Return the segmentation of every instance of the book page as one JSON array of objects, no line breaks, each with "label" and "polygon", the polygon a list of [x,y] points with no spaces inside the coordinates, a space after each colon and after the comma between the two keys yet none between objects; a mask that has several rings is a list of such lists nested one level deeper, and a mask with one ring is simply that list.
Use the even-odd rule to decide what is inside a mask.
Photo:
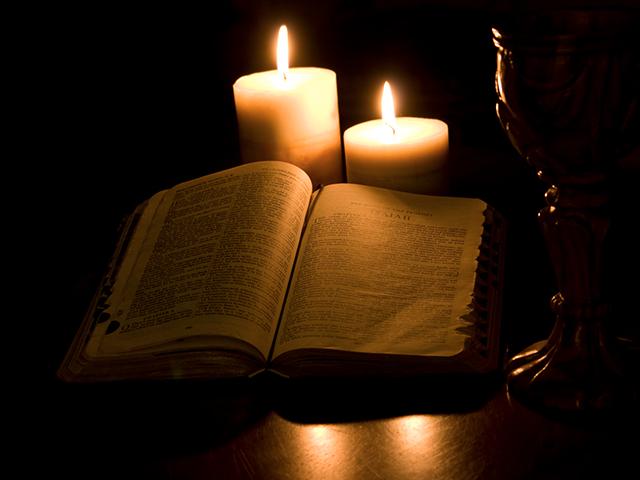
[{"label": "book page", "polygon": [[446,356],[454,355],[462,350],[466,336],[457,329],[468,324],[462,317],[469,312],[486,203],[475,199],[423,196],[352,184],[326,186],[319,195],[311,213],[301,247],[273,356],[298,348],[327,348],[361,352]]},{"label": "book page", "polygon": [[142,226],[147,230],[142,240],[137,238],[128,255],[123,269],[128,275],[117,280],[126,288],[115,288],[111,301],[109,326],[95,330],[101,339],[90,342],[96,355],[109,355],[155,348],[159,351],[167,351],[163,347],[172,342],[177,349],[195,345],[202,349],[206,342],[205,337],[231,337],[251,344],[267,358],[290,276],[311,193],[311,182],[304,172],[291,164],[280,162],[256,162],[183,183],[154,198],[152,219]]}]

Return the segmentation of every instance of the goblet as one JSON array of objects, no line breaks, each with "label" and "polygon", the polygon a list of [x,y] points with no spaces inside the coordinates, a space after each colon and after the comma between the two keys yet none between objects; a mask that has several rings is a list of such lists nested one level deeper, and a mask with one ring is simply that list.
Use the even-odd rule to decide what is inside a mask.
[{"label": "goblet", "polygon": [[619,161],[640,141],[640,72],[638,51],[640,28],[637,10],[590,10],[538,11],[514,17],[491,29],[497,51],[496,82],[498,118],[509,139],[521,156],[536,169],[538,177],[549,186],[545,196],[547,206],[538,213],[559,290],[550,302],[556,318],[549,338],[534,344],[511,359],[507,365],[508,391],[534,405],[569,411],[601,410],[616,405],[629,394],[619,347],[613,334],[611,312],[605,277],[607,266],[607,238],[611,220],[611,176]]}]

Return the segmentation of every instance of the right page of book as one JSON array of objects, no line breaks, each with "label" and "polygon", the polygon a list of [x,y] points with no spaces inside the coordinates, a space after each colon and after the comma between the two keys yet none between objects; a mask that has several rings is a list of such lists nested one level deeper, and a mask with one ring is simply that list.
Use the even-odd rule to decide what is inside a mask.
[{"label": "right page of book", "polygon": [[417,195],[353,184],[339,184],[325,187],[318,195],[308,220],[273,354],[274,358],[283,353],[302,348],[326,348],[348,351],[415,355],[450,356],[462,351],[467,336],[463,331],[468,324],[464,317],[470,311],[486,203],[477,199]]}]

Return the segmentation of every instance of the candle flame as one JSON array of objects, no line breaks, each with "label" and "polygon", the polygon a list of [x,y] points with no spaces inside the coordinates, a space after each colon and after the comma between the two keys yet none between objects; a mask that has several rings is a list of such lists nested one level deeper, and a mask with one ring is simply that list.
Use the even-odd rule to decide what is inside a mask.
[{"label": "candle flame", "polygon": [[395,113],[394,102],[390,86],[388,82],[389,81],[385,81],[383,89],[382,99],[381,104],[382,115],[382,119],[385,124],[390,127],[394,135],[397,129],[397,125]]},{"label": "candle flame", "polygon": [[279,30],[277,44],[277,67],[278,71],[284,80],[286,80],[288,74],[289,68],[289,59],[288,36],[288,31],[286,26],[282,25]]}]

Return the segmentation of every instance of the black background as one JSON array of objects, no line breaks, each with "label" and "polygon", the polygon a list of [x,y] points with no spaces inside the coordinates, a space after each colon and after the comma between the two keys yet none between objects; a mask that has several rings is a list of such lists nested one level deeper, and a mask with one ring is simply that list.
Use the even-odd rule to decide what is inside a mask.
[{"label": "black background", "polygon": [[[545,8],[586,2],[533,2],[404,0],[400,1],[223,1],[201,7],[98,3],[82,6],[49,6],[23,12],[19,19],[15,53],[16,107],[7,130],[14,149],[6,178],[6,191],[19,187],[7,206],[7,227],[16,249],[9,251],[9,262],[17,263],[9,304],[17,309],[10,326],[29,342],[38,376],[49,384],[81,318],[114,245],[117,228],[122,218],[152,193],[185,180],[235,165],[240,161],[232,86],[239,76],[275,67],[274,45],[278,27],[287,23],[292,44],[291,66],[315,66],[333,69],[337,74],[341,129],[378,116],[378,100],[384,79],[394,87],[397,115],[440,118],[450,125],[450,162],[455,172],[450,194],[482,197],[503,212],[530,252],[511,268],[530,271],[526,285],[511,285],[513,302],[548,319],[547,300],[555,288],[535,218],[545,187],[510,145],[496,118],[494,84],[495,56],[490,27],[513,8]],[[630,195],[623,217],[630,221],[638,200]],[[630,296],[637,282],[633,279],[618,288],[622,296]],[[634,186],[638,168],[625,173],[623,186]],[[544,332],[550,326],[549,320],[529,325]]]},{"label": "black background", "polygon": [[[511,268],[530,270],[527,285],[512,286],[511,298],[548,319],[547,300],[555,288],[535,218],[545,187],[507,141],[495,114],[495,56],[490,27],[515,8],[545,8],[585,2],[499,2],[414,0],[390,1],[225,1],[202,7],[141,5],[110,3],[40,9],[25,13],[21,36],[27,49],[19,56],[17,110],[12,127],[18,127],[16,161],[21,177],[7,176],[7,186],[26,183],[15,203],[28,208],[12,224],[20,247],[28,246],[26,255],[8,255],[20,265],[14,284],[22,298],[21,325],[38,345],[37,373],[50,381],[76,329],[114,245],[120,220],[150,194],[185,180],[236,165],[240,160],[232,86],[238,76],[274,68],[276,31],[281,24],[288,24],[293,66],[315,66],[333,69],[337,74],[341,130],[378,116],[381,87],[385,79],[393,84],[397,115],[439,118],[448,123],[450,135],[450,163],[455,171],[450,194],[482,197],[504,213],[531,252]],[[633,185],[638,169],[625,173],[625,185]],[[548,320],[530,326],[543,332],[550,326]],[[625,284],[625,295],[634,285]]]},{"label": "black background", "polygon": [[[137,204],[159,189],[239,163],[239,151],[232,85],[239,76],[275,67],[274,43],[279,25],[287,23],[292,44],[291,66],[316,66],[333,69],[337,74],[341,129],[379,116],[379,97],[383,80],[389,80],[394,88],[398,115],[440,118],[450,125],[451,161],[461,164],[453,194],[486,195],[493,183],[502,198],[486,198],[494,203],[523,206],[522,183],[536,190],[536,180],[508,143],[495,116],[493,80],[495,61],[489,28],[499,9],[495,5],[469,2],[366,1],[356,2],[222,1],[206,7],[107,5],[38,12],[46,35],[38,37],[32,90],[35,100],[29,119],[38,125],[38,134],[29,139],[28,170],[33,164],[38,201],[31,209],[35,216],[37,251],[44,253],[45,281],[54,294],[45,304],[56,308],[44,317],[33,318],[37,332],[46,329],[45,344],[49,351],[47,376],[55,369],[86,307],[86,298],[111,253],[119,221]],[[540,199],[533,195],[526,216],[533,216]]]},{"label": "black background", "polygon": [[[98,3],[76,6],[49,6],[22,12],[17,22],[16,53],[14,106],[7,131],[14,149],[9,159],[16,172],[9,170],[4,179],[8,193],[6,233],[16,248],[8,250],[8,262],[17,264],[7,299],[7,344],[15,349],[8,370],[18,372],[19,385],[11,395],[26,407],[25,426],[35,419],[35,430],[23,429],[32,444],[38,432],[48,432],[43,441],[54,441],[49,419],[71,413],[75,391],[57,381],[54,374],[75,333],[112,250],[121,218],[154,192],[191,178],[234,166],[240,161],[232,86],[238,76],[275,68],[273,47],[279,25],[286,23],[292,43],[291,66],[329,67],[337,73],[341,129],[378,116],[378,99],[384,79],[392,82],[398,115],[440,118],[449,124],[451,164],[456,168],[450,194],[482,197],[504,213],[511,225],[506,291],[509,302],[504,332],[516,349],[547,334],[552,322],[547,301],[554,290],[553,279],[536,220],[536,212],[543,204],[544,187],[508,142],[495,115],[495,54],[489,27],[513,6],[501,1],[370,0],[358,1],[220,1],[201,7]],[[618,269],[629,276],[616,287],[620,297],[632,298],[639,282],[632,263]],[[638,179],[638,169],[628,172],[622,184],[631,189]],[[623,211],[635,212],[637,197],[629,195]],[[521,5],[549,7],[559,2],[517,2]],[[637,249],[631,237],[622,240],[622,249]],[[626,227],[638,219],[634,213],[624,213]],[[74,434],[83,430],[76,418]],[[65,421],[59,420],[54,428],[64,429]]]}]

